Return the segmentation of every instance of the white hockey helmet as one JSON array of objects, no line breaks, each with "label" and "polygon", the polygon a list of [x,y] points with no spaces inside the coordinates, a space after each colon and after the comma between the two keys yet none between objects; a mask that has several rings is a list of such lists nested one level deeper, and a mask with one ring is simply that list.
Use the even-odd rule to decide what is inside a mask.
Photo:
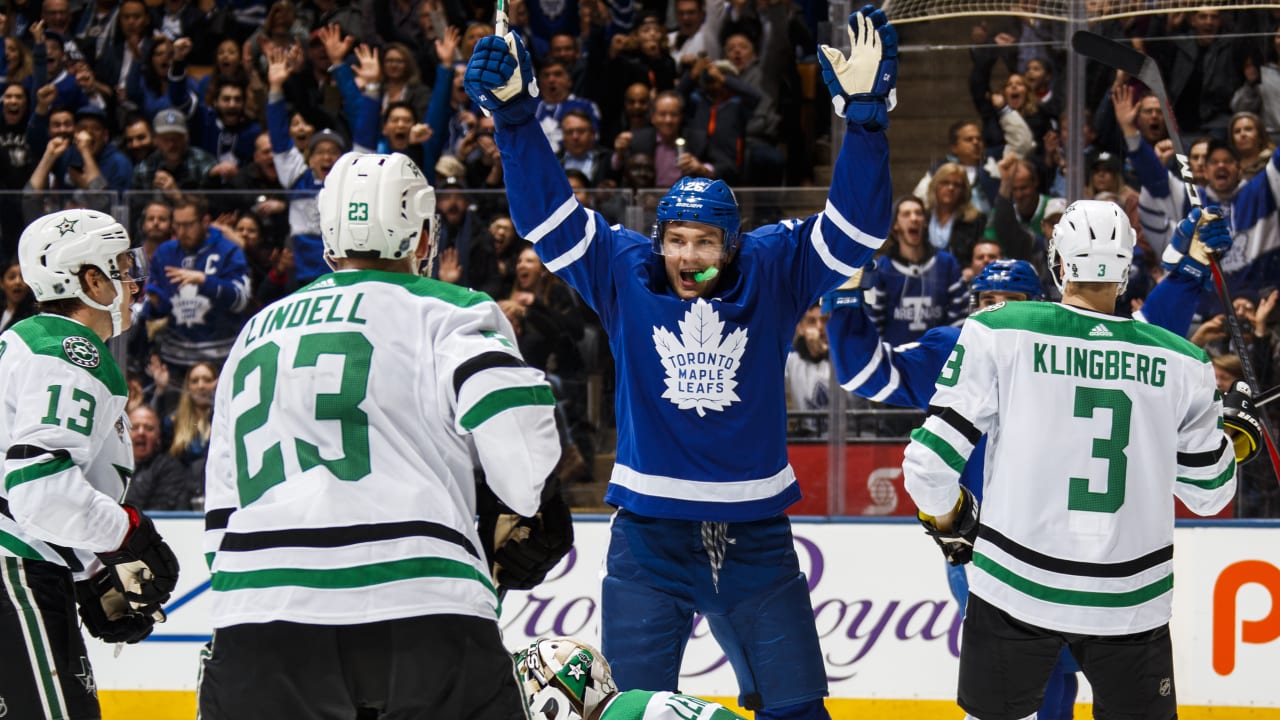
[{"label": "white hockey helmet", "polygon": [[130,248],[130,240],[124,227],[110,215],[87,209],[68,209],[45,215],[32,222],[20,236],[18,256],[23,278],[38,302],[77,298],[88,306],[111,313],[113,337],[123,331],[118,300],[104,306],[90,298],[85,292],[80,279],[81,270],[90,266],[98,268],[111,280],[118,298],[125,293],[123,282],[141,283],[146,278],[146,257],[141,248]]},{"label": "white hockey helmet", "polygon": [[527,648],[516,653],[514,659],[523,694],[534,720],[578,720],[589,717],[601,702],[617,692],[608,663],[598,650],[573,638],[544,638],[536,641]]},{"label": "white hockey helmet", "polygon": [[414,162],[403,154],[373,154],[350,152],[341,156],[332,167],[318,196],[322,237],[327,259],[354,257],[401,259],[412,255],[416,249],[425,221],[430,221],[430,229],[434,231],[435,199],[434,190]]},{"label": "white hockey helmet", "polygon": [[1066,281],[1085,283],[1115,283],[1119,285],[1118,293],[1123,293],[1128,279],[1136,237],[1127,216],[1119,206],[1109,201],[1079,200],[1069,205],[1055,227],[1048,249],[1048,259],[1054,280],[1061,291]]}]

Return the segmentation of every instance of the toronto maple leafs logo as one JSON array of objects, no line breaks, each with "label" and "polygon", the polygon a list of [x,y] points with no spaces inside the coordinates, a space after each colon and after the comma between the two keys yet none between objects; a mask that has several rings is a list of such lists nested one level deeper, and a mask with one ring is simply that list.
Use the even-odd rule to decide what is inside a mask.
[{"label": "toronto maple leafs logo", "polygon": [[679,337],[664,327],[654,327],[653,337],[655,346],[667,375],[665,382],[667,389],[662,395],[683,410],[693,409],[704,418],[707,410],[720,411],[740,399],[734,390],[737,384],[735,377],[748,341],[746,328],[741,327],[724,337],[725,325],[711,304],[698,298],[678,324]]}]

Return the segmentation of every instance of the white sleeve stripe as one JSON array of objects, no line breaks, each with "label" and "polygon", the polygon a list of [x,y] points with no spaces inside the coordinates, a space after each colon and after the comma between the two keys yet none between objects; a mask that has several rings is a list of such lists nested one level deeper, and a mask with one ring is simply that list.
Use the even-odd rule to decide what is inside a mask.
[{"label": "white sleeve stripe", "polygon": [[556,258],[544,263],[547,270],[553,273],[558,272],[584,256],[595,235],[595,212],[587,212],[587,222],[583,238],[574,246]]},{"label": "white sleeve stripe", "polygon": [[840,212],[828,199],[823,215],[846,235],[855,241],[874,250],[879,248],[883,243],[885,239],[876,237],[859,230],[846,218]]},{"label": "white sleeve stripe", "polygon": [[851,392],[855,392],[863,386],[869,379],[872,374],[877,370],[881,363],[884,355],[884,343],[882,342],[877,344],[875,351],[869,362],[850,380],[842,385],[844,389]]},{"label": "white sleeve stripe", "polygon": [[882,402],[894,392],[898,387],[900,383],[900,377],[897,368],[890,364],[890,377],[888,382],[883,389],[869,399],[878,402]]},{"label": "white sleeve stripe", "polygon": [[531,243],[536,244],[549,233],[559,227],[572,213],[579,206],[575,196],[571,196],[547,218],[527,234],[525,239]]},{"label": "white sleeve stripe", "polygon": [[852,267],[836,258],[831,252],[824,239],[821,229],[821,216],[814,225],[811,235],[811,241],[815,249],[825,264],[831,269],[846,277],[851,276],[856,272],[857,268]]}]

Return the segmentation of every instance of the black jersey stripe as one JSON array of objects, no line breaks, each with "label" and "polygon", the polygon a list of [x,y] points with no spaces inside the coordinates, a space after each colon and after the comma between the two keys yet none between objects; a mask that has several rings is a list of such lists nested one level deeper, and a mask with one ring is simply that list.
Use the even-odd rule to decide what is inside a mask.
[{"label": "black jersey stripe", "polygon": [[1117,563],[1097,563],[1067,560],[1046,555],[1021,545],[986,525],[980,525],[978,537],[989,542],[1020,561],[1041,569],[1062,574],[1101,578],[1119,578],[1128,577],[1171,560],[1173,556],[1173,544],[1165,546],[1140,557]]},{"label": "black jersey stripe", "polygon": [[1177,452],[1177,462],[1180,466],[1189,468],[1196,467],[1212,467],[1217,465],[1228,448],[1229,443],[1225,436],[1224,436],[1219,447],[1215,450],[1189,453]]},{"label": "black jersey stripe", "polygon": [[982,434],[973,424],[952,408],[929,405],[928,410],[929,415],[938,417],[962,435],[971,444],[976,445],[981,438]]},{"label": "black jersey stripe", "polygon": [[205,517],[205,527],[206,531],[225,529],[229,522],[230,517],[234,512],[234,508],[222,508],[224,509],[207,510]]},{"label": "black jersey stripe", "polygon": [[488,351],[471,358],[459,365],[453,376],[453,384],[455,396],[459,391],[465,382],[476,374],[485,370],[500,367],[509,367],[518,368],[527,366],[522,359],[508,353],[499,351]]},{"label": "black jersey stripe", "polygon": [[334,548],[370,542],[418,537],[426,537],[441,540],[460,546],[477,559],[481,557],[474,546],[466,536],[456,530],[440,524],[426,521],[406,521],[400,522],[236,533],[230,532],[224,534],[219,551],[250,551],[274,548],[291,547]]},{"label": "black jersey stripe", "polygon": [[20,444],[11,446],[6,452],[6,459],[13,460],[22,460],[33,459],[45,455],[49,455],[56,459],[61,459],[70,458],[70,452],[64,449],[50,450],[32,445]]}]

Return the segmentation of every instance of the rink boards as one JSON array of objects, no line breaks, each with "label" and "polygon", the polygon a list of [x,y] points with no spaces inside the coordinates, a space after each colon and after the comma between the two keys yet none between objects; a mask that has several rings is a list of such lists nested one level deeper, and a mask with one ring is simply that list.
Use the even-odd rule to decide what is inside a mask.
[{"label": "rink boards", "polygon": [[[808,578],[832,695],[828,704],[834,718],[962,717],[953,703],[961,616],[949,593],[940,553],[914,521],[884,520],[795,521],[796,549]],[[1180,525],[1176,532],[1174,619],[1175,671],[1181,718],[1280,718],[1280,686],[1274,671],[1280,664],[1280,524],[1242,521]],[[194,717],[194,692],[199,650],[210,635],[208,577],[201,548],[202,518],[161,515],[157,524],[182,560],[182,580],[169,609],[169,619],[149,640],[113,656],[113,647],[90,640],[90,652],[107,720],[143,717],[159,720]],[[531,592],[511,592],[504,601],[501,623],[508,647],[517,648],[542,635],[572,635],[599,642],[599,583],[608,536],[607,517],[578,519],[576,549],[551,573],[548,582]],[[733,699],[737,692],[733,675],[702,619],[696,623],[682,670],[681,690],[696,695]],[[1089,703],[1092,694],[1082,677],[1080,703]],[[1077,717],[1088,717],[1087,708],[1080,708]]]}]

